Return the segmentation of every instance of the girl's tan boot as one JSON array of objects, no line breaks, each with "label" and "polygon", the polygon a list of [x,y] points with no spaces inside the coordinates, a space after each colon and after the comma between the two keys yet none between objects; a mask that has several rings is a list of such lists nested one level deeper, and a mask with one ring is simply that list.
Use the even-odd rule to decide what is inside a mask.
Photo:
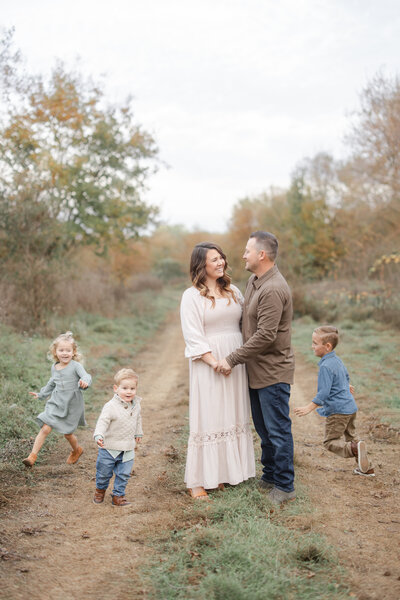
[{"label": "girl's tan boot", "polygon": [[24,465],[28,467],[32,467],[35,462],[36,462],[37,458],[37,454],[31,452],[29,456],[22,461]]}]

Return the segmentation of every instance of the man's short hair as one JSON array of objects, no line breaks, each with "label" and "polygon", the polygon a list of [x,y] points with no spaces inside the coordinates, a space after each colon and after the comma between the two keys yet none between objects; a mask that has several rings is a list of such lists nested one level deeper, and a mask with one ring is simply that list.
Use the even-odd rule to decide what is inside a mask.
[{"label": "man's short hair", "polygon": [[120,384],[122,380],[127,379],[135,379],[137,382],[139,378],[137,374],[133,369],[129,368],[122,368],[115,374],[114,379],[115,384],[118,385]]},{"label": "man's short hair", "polygon": [[249,237],[251,238],[255,238],[256,244],[258,250],[264,250],[266,254],[271,261],[275,261],[278,254],[278,241],[276,237],[272,233],[264,231],[256,231],[251,233]]}]

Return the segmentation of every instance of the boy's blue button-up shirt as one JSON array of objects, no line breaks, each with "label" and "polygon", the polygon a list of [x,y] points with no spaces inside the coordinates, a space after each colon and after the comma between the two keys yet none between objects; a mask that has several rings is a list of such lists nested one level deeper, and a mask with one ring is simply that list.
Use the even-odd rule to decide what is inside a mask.
[{"label": "boy's blue button-up shirt", "polygon": [[319,363],[318,386],[318,393],[312,401],[321,407],[316,410],[322,416],[327,417],[332,414],[352,414],[357,411],[357,406],[349,388],[350,380],[346,367],[333,350],[320,359]]}]

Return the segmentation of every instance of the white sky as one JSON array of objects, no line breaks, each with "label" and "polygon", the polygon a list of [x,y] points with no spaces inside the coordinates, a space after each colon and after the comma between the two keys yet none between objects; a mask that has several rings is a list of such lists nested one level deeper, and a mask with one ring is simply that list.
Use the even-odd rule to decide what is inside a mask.
[{"label": "white sky", "polygon": [[349,122],[349,112],[357,108],[360,91],[380,68],[387,76],[400,72],[400,9],[398,0],[115,0],[0,0],[0,26],[16,26],[15,41],[33,70],[46,72],[59,57],[72,67],[77,56],[82,58],[81,70],[97,78],[105,73],[107,94],[112,101],[123,100],[129,94],[134,95],[133,106],[138,122],[154,135],[160,149],[160,158],[169,165],[149,180],[148,200],[161,207],[161,215],[169,223],[220,231],[225,229],[234,204],[244,196],[258,194],[272,186],[287,186],[297,161],[321,151],[331,152],[338,158],[346,152],[342,141]]}]

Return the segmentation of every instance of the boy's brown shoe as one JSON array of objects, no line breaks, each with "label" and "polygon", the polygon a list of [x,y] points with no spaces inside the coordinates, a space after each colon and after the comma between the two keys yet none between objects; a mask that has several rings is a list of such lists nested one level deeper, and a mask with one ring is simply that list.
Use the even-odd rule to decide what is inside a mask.
[{"label": "boy's brown shoe", "polygon": [[122,506],[126,506],[131,504],[131,502],[128,502],[125,498],[125,496],[117,496],[113,495],[112,498],[112,505],[121,507]]},{"label": "boy's brown shoe", "polygon": [[368,477],[375,477],[375,473],[373,468],[368,469],[368,471],[364,472],[362,472],[359,468],[355,468],[353,472],[355,474]]},{"label": "boy's brown shoe", "polygon": [[360,441],[358,442],[351,442],[351,448],[352,452],[356,459],[358,464],[358,468],[361,472],[366,473],[369,469],[369,461],[367,456],[367,452],[366,445],[364,441]]},{"label": "boy's brown shoe", "polygon": [[100,489],[96,488],[95,491],[93,499],[93,503],[98,504],[103,502],[106,490],[104,489]]},{"label": "boy's brown shoe", "polygon": [[35,462],[36,462],[37,458],[37,454],[34,454],[32,451],[29,456],[22,461],[24,465],[28,467],[32,467]]},{"label": "boy's brown shoe", "polygon": [[79,459],[83,451],[82,447],[78,446],[78,448],[70,453],[70,454],[66,462],[68,463],[66,464],[72,464],[76,463]]}]

